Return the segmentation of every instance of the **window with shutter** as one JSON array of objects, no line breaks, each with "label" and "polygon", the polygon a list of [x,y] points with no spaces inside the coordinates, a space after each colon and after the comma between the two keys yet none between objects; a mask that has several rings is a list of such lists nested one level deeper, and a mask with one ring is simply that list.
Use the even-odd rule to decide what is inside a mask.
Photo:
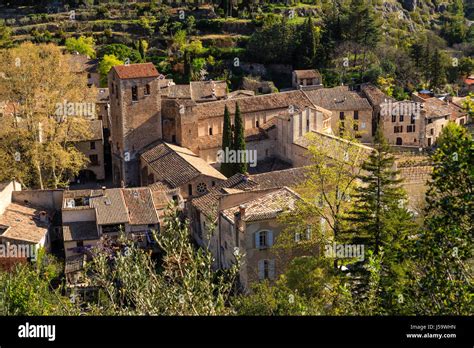
[{"label": "window with shutter", "polygon": [[267,236],[267,245],[268,247],[272,247],[273,245],[273,233],[272,231],[268,231],[266,232]]},{"label": "window with shutter", "polygon": [[268,278],[272,280],[275,279],[275,260],[268,260]]},{"label": "window with shutter", "polygon": [[256,232],[255,235],[255,248],[260,249],[265,249],[272,246],[273,244],[273,231],[263,230],[262,231]]},{"label": "window with shutter", "polygon": [[309,224],[306,229],[306,239],[309,240],[311,239],[311,227]]},{"label": "window with shutter", "polygon": [[258,263],[258,276],[259,280],[261,280],[265,279],[264,276],[264,266],[265,260],[259,260]]}]

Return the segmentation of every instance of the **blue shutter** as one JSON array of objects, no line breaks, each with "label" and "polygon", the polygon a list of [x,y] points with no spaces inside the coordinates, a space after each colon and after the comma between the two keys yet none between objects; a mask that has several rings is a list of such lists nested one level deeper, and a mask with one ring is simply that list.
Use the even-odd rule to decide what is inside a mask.
[{"label": "blue shutter", "polygon": [[256,232],[255,235],[255,246],[257,249],[260,248],[260,232]]},{"label": "blue shutter", "polygon": [[271,231],[267,231],[267,243],[268,247],[272,247],[273,245],[273,232]]},{"label": "blue shutter", "polygon": [[275,260],[270,260],[268,261],[269,263],[269,279],[275,279]]}]

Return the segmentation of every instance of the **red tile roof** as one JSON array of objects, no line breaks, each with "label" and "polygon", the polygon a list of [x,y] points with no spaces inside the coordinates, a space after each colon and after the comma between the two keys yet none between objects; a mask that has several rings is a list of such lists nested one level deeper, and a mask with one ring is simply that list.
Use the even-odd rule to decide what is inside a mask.
[{"label": "red tile roof", "polygon": [[117,74],[120,79],[142,78],[153,77],[158,77],[159,74],[153,63],[144,63],[140,64],[120,65],[113,67]]},{"label": "red tile roof", "polygon": [[466,78],[464,82],[466,85],[473,85],[474,83],[474,78]]}]

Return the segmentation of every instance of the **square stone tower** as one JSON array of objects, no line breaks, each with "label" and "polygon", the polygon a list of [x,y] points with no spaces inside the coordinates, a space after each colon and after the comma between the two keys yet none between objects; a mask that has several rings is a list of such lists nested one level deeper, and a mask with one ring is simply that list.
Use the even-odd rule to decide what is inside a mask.
[{"label": "square stone tower", "polygon": [[113,179],[115,185],[139,186],[139,155],[142,150],[155,141],[162,139],[161,102],[159,83],[159,74],[152,63],[143,63],[117,66],[113,67],[108,75],[108,85],[110,94],[111,136]]}]

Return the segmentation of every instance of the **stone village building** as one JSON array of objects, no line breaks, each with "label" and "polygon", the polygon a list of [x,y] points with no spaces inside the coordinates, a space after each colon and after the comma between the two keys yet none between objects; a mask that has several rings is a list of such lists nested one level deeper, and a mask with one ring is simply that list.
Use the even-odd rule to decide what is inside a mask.
[{"label": "stone village building", "polygon": [[[85,233],[83,242],[92,243],[103,233],[116,233],[119,225],[130,233],[143,231],[159,224],[158,205],[162,211],[168,200],[181,200],[181,195],[188,200],[186,210],[192,221],[192,233],[200,245],[209,248],[215,257],[218,267],[228,267],[233,257],[233,248],[238,247],[247,256],[247,268],[241,272],[241,282],[245,288],[252,281],[264,278],[273,278],[285,269],[268,253],[259,247],[260,240],[270,244],[282,228],[276,220],[282,210],[291,208],[300,197],[281,179],[278,186],[269,186],[244,175],[238,175],[227,179],[215,169],[217,152],[221,146],[224,106],[234,115],[237,100],[244,120],[247,149],[256,150],[260,161],[275,156],[297,168],[308,164],[306,133],[319,138],[328,146],[337,147],[343,140],[336,136],[340,121],[350,120],[355,132],[360,132],[362,142],[370,142],[374,127],[373,116],[381,111],[380,99],[378,104],[363,90],[360,95],[343,86],[330,89],[302,89],[279,93],[255,96],[245,91],[229,93],[222,82],[204,81],[179,86],[162,76],[151,63],[114,66],[108,76],[108,84],[110,95],[109,122],[114,184],[121,186],[150,186],[146,188],[123,188],[91,191],[81,194],[67,191],[61,208],[65,225],[64,242],[72,257],[80,255],[75,248],[81,248],[81,225],[88,225],[94,236]],[[128,206],[137,193],[141,197],[142,191],[145,198],[139,210],[149,211],[147,223],[133,223]],[[370,147],[357,145],[362,153],[371,151]],[[289,172],[280,174],[288,179]],[[158,220],[150,219],[156,214]],[[163,201],[157,205],[155,199]],[[108,217],[102,220],[102,213]]]}]

